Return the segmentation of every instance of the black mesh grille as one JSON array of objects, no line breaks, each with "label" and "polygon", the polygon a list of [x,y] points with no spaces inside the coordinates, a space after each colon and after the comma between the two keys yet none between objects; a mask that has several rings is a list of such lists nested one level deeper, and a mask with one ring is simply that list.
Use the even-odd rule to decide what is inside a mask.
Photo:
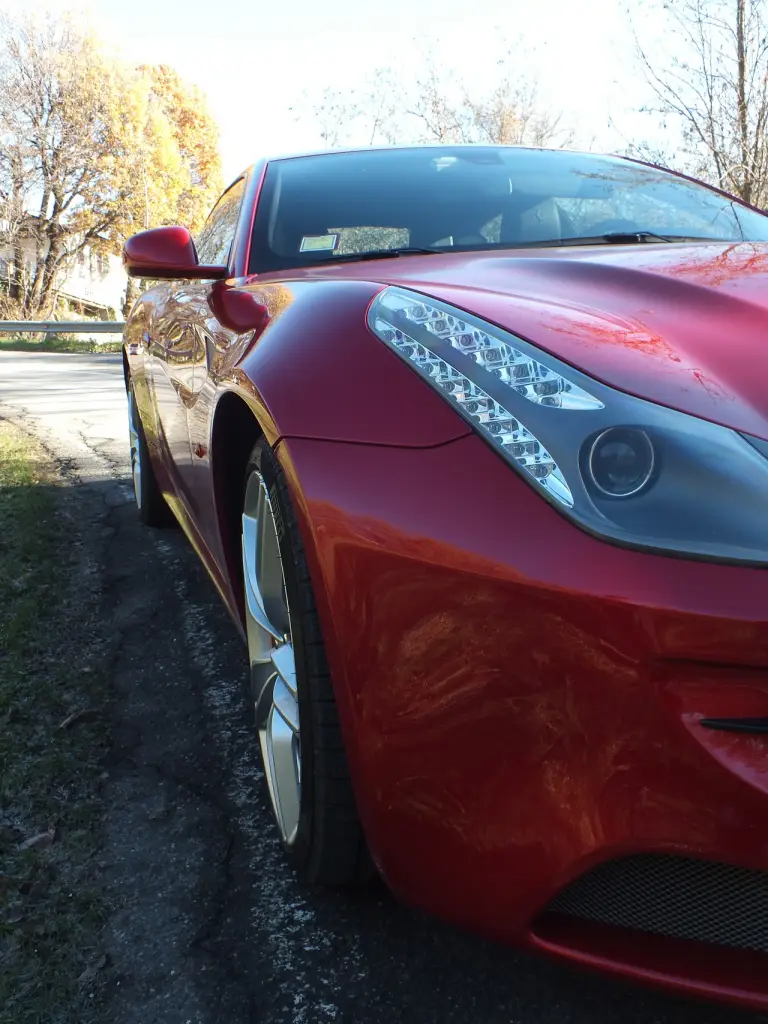
[{"label": "black mesh grille", "polygon": [[647,932],[738,948],[768,952],[768,873],[743,869],[722,864],[666,855],[643,855],[609,862],[586,874],[561,893],[548,907],[549,911]]}]

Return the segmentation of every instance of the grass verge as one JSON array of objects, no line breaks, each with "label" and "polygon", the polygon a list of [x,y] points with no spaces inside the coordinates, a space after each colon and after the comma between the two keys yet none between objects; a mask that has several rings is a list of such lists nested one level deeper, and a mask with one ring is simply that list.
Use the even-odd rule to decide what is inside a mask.
[{"label": "grass verge", "polygon": [[118,340],[101,343],[67,336],[51,335],[40,341],[35,341],[27,339],[0,337],[0,351],[31,352],[80,353],[114,353],[122,350],[122,342]]},{"label": "grass verge", "polygon": [[28,436],[0,418],[0,1023],[54,1022],[86,1024],[96,1019],[102,965],[97,941],[105,913],[97,882],[101,829],[100,782],[107,735],[94,709],[104,707],[106,676],[95,657],[89,671],[77,654],[89,629],[86,609],[78,619],[77,597],[68,583],[78,556],[77,528],[62,502],[65,489],[47,453]]}]

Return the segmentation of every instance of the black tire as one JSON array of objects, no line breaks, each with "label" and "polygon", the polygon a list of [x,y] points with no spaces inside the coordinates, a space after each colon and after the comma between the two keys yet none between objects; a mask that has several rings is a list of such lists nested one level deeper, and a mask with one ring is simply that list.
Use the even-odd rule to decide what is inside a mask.
[{"label": "black tire", "polygon": [[129,405],[129,417],[135,428],[139,470],[139,488],[134,473],[136,454],[129,434],[132,479],[139,518],[143,524],[149,527],[162,528],[175,526],[175,519],[159,488],[151,462],[145,435],[133,389],[133,382],[129,380],[127,392],[127,398]]},{"label": "black tire", "polygon": [[246,484],[254,470],[260,473],[267,487],[275,518],[285,581],[295,659],[300,728],[301,784],[299,823],[295,840],[289,845],[283,842],[285,853],[301,881],[312,884],[339,886],[359,885],[369,881],[375,872],[367,847],[356,806],[322,634],[304,548],[284,475],[277,459],[268,444],[262,440],[252,450],[245,476]]}]

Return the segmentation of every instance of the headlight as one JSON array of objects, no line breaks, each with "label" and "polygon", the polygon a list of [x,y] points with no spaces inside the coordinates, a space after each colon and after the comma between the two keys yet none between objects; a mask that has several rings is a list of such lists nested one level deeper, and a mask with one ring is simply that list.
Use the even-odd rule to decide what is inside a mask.
[{"label": "headlight", "polygon": [[615,391],[497,327],[443,303],[400,288],[387,288],[370,304],[369,328],[438,390],[457,410],[540,494],[582,528],[616,542],[658,551],[747,563],[768,563],[768,461],[757,449],[768,451],[765,441],[749,441],[733,430]]}]

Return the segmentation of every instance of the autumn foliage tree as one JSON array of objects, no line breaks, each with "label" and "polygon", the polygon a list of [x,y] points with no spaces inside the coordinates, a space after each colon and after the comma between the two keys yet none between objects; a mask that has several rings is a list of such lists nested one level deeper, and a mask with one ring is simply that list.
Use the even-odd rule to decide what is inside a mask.
[{"label": "autumn foliage tree", "polygon": [[126,236],[145,227],[182,221],[194,229],[200,225],[222,186],[216,128],[198,91],[185,85],[169,67],[130,68],[108,57],[96,39],[67,19],[16,20],[0,16],[0,252],[8,253],[0,293],[0,317],[40,319],[53,313],[59,281],[82,251],[117,253]]},{"label": "autumn foliage tree", "polygon": [[183,173],[177,180],[178,189],[175,200],[176,211],[179,222],[195,229],[202,225],[202,221],[218,197],[222,187],[218,129],[208,110],[204,95],[197,87],[183,82],[175,70],[165,65],[141,66],[138,71],[143,77],[151,99],[157,106],[160,116],[171,129],[174,146],[181,160]]}]

